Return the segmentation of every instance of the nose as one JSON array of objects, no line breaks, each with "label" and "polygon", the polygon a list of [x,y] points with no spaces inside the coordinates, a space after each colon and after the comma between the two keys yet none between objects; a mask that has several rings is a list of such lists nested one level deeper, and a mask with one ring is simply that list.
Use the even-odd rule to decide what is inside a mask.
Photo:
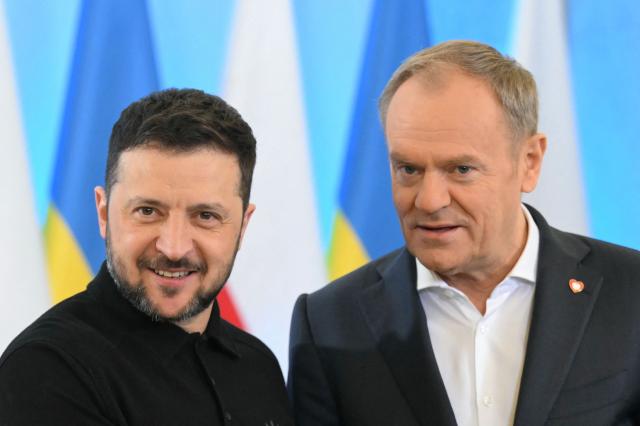
[{"label": "nose", "polygon": [[156,249],[165,255],[169,260],[178,260],[184,257],[191,252],[194,246],[190,225],[188,220],[179,216],[169,216],[160,226],[160,230],[159,235],[156,241]]},{"label": "nose", "polygon": [[437,173],[434,172],[430,173],[425,173],[417,193],[414,203],[416,208],[428,214],[433,214],[444,208],[449,206],[451,203],[451,196],[449,192],[449,188],[447,183],[446,178]]}]

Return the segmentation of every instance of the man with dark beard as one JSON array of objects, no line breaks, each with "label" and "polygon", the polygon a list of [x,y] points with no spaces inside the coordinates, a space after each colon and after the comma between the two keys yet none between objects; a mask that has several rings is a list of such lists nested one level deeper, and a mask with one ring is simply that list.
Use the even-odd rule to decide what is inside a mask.
[{"label": "man with dark beard", "polygon": [[248,202],[255,159],[255,140],[250,128],[236,111],[219,98],[199,91],[173,89],[151,94],[126,108],[111,132],[105,186],[94,189],[101,236],[106,240],[107,260],[87,290],[55,306],[22,333],[0,357],[0,425],[64,424],[173,425],[219,424],[276,425],[292,424],[283,379],[275,357],[262,342],[222,320],[215,299],[229,276],[245,230],[255,206]]}]

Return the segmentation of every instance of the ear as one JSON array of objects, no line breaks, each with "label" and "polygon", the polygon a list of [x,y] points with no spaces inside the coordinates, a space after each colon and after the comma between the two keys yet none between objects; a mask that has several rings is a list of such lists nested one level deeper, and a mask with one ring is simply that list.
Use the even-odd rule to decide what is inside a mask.
[{"label": "ear", "polygon": [[547,140],[545,135],[541,133],[537,133],[524,141],[521,150],[520,155],[523,172],[521,184],[521,191],[528,193],[533,191],[537,184],[540,175],[543,159],[547,145]]},{"label": "ear", "polygon": [[94,188],[95,200],[97,214],[100,232],[103,239],[106,238],[107,221],[108,215],[107,198],[106,193],[103,187],[98,186]]},{"label": "ear", "polygon": [[240,233],[238,248],[240,248],[244,235],[245,231],[250,220],[256,208],[256,205],[249,203],[243,215],[243,221]]}]

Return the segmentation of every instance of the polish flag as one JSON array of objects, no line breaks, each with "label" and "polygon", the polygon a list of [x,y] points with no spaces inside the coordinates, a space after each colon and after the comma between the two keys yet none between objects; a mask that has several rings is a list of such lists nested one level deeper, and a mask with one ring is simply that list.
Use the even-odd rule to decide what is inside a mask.
[{"label": "polish flag", "polygon": [[291,5],[288,0],[261,1],[239,0],[236,5],[225,75],[223,97],[240,112],[253,129],[257,142],[257,164],[254,176],[251,200],[257,207],[249,225],[230,280],[228,290],[248,330],[266,343],[277,356],[284,371],[287,367],[289,325],[294,302],[299,294],[315,290],[325,283],[325,271],[319,233],[319,225],[312,182],[312,174]]}]

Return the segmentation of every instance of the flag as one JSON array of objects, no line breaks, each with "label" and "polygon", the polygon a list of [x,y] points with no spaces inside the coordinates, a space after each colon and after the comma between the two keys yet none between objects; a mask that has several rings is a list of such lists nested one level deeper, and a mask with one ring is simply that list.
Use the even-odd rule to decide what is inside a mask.
[{"label": "flag", "polygon": [[377,109],[377,100],[396,68],[409,56],[428,46],[429,41],[424,0],[413,0],[402,2],[393,2],[385,0],[376,0],[372,7],[372,15],[352,122],[339,199],[339,210],[336,216],[329,255],[330,278],[336,278],[354,269],[369,260],[380,256],[404,244],[398,220],[392,201],[388,156],[385,140]]},{"label": "flag", "polygon": [[249,331],[261,338],[276,354],[282,367],[286,370],[289,326],[293,304],[300,293],[312,291],[324,284],[325,276],[311,173],[308,143],[291,6],[288,0],[264,2],[241,0],[237,2],[232,28],[223,90],[225,99],[240,112],[252,128],[257,140],[257,163],[254,176],[251,200],[257,207],[246,232],[228,287]]},{"label": "flag", "polygon": [[23,132],[8,38],[3,4],[0,2],[0,94],[0,127],[3,133],[3,154],[0,158],[0,198],[2,202],[0,209],[0,268],[3,272],[3,278],[1,282],[0,313],[0,353],[17,334],[46,310],[50,303],[45,272],[42,244],[38,228],[33,195],[30,179],[25,140]]},{"label": "flag", "polygon": [[95,186],[103,186],[108,143],[112,126],[126,105],[158,88],[145,0],[126,0],[98,1],[86,0],[82,3],[74,54],[53,180],[52,197],[45,228],[47,263],[53,298],[56,302],[84,289],[105,258],[105,245],[99,234],[96,216],[93,191]]},{"label": "flag", "polygon": [[589,229],[579,146],[577,141],[569,66],[569,57],[564,10],[564,2],[553,0],[521,0],[516,21],[513,52],[515,58],[532,73],[537,83],[540,104],[539,117],[539,130],[547,135],[548,145],[543,164],[541,176],[537,188],[533,193],[525,195],[524,200],[539,209],[545,216],[551,225],[574,233],[585,234],[589,233]]}]

